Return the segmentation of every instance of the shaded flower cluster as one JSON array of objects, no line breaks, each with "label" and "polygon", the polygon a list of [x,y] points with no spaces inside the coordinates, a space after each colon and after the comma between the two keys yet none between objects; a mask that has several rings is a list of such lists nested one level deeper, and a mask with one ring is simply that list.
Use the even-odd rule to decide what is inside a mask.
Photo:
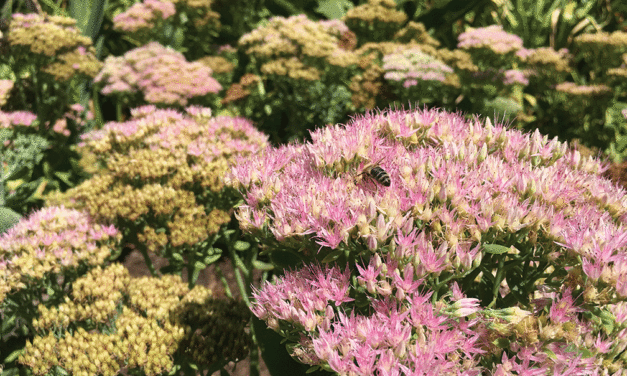
[{"label": "shaded flower cluster", "polygon": [[[627,327],[608,313],[609,306],[627,299],[625,268],[627,197],[624,191],[600,176],[605,165],[537,132],[529,134],[435,110],[389,111],[356,118],[346,126],[331,126],[311,133],[312,143],[283,146],[234,165],[228,180],[242,192],[245,202],[235,211],[243,230],[256,233],[269,249],[299,253],[305,268],[288,273],[256,292],[255,314],[294,343],[293,355],[303,362],[340,373],[371,374],[375,370],[404,374],[454,374],[477,375],[488,369],[501,372],[509,371],[566,374],[600,374],[624,369],[622,332]],[[377,165],[389,175],[390,184],[382,185],[371,171]],[[314,266],[320,261],[331,264],[323,267]]]},{"label": "shaded flower cluster", "polygon": [[[75,27],[76,20],[68,17],[43,15],[32,13],[27,15],[19,14],[13,14],[6,37],[12,50],[11,55],[20,56],[25,59],[31,54],[31,60],[38,61],[37,65],[41,65],[42,71],[47,73],[59,81],[67,81],[78,74],[90,77],[95,77],[103,65],[95,58],[95,52],[90,38],[82,35],[79,29]],[[32,54],[39,55],[39,59],[32,59]]]},{"label": "shaded flower cluster", "polygon": [[212,69],[198,62],[188,63],[182,54],[170,48],[165,47],[155,42],[151,42],[145,46],[134,49],[128,52],[122,57],[109,56],[105,61],[102,71],[93,80],[104,85],[101,92],[106,95],[112,94],[127,95],[138,92],[143,94],[144,100],[150,103],[154,103],[185,106],[190,98],[202,96],[212,93],[217,93],[223,88],[212,76]]},{"label": "shaded flower cluster", "polygon": [[622,55],[627,53],[627,33],[620,31],[609,33],[601,31],[593,34],[582,34],[574,38],[573,42],[577,49],[578,55],[583,56],[587,63],[598,72],[603,72],[610,68],[615,68],[620,66],[622,62]]},{"label": "shaded flower cluster", "polygon": [[[238,345],[230,349],[219,347],[222,337],[213,333],[203,339],[207,350],[195,359],[197,365],[210,365],[218,360],[237,359],[246,355],[248,335],[243,331],[246,322],[240,318],[232,319],[225,315],[232,312],[224,308],[233,303],[212,298],[212,291],[199,285],[190,291],[186,284],[177,276],[130,278],[127,270],[121,264],[114,264],[104,269],[98,267],[73,283],[71,298],[67,297],[64,303],[50,309],[39,305],[39,317],[32,322],[38,333],[32,341],[28,341],[19,362],[30,367],[35,375],[44,375],[58,367],[71,374],[116,375],[124,368],[143,371],[147,375],[158,375],[171,370],[176,363],[180,364],[194,348],[186,345],[194,343],[196,335],[193,328],[211,326],[215,329],[231,328],[223,332],[232,335],[231,340]],[[190,326],[182,320],[200,310],[206,313]]]},{"label": "shaded flower cluster", "polygon": [[[191,248],[217,232],[222,225],[230,221],[231,194],[224,189],[223,176],[232,158],[237,155],[248,155],[260,152],[267,144],[266,137],[255,129],[250,122],[242,118],[212,117],[209,108],[188,107],[185,114],[171,110],[158,110],[153,106],[143,106],[132,111],[132,119],[123,123],[110,122],[102,129],[85,134],[79,148],[82,158],[81,163],[87,171],[96,175],[66,192],[49,195],[47,204],[64,203],[69,206],[86,210],[99,222],[123,224],[128,231],[124,236],[137,236],[136,240],[149,251],[171,255],[168,250],[179,247]],[[133,238],[124,238],[131,243]]]},{"label": "shaded flower cluster", "polygon": [[340,70],[356,63],[356,58],[354,54],[347,50],[340,48],[340,38],[336,35],[346,28],[338,22],[332,23],[334,24],[311,21],[304,14],[287,18],[273,16],[265,26],[258,28],[243,36],[239,41],[239,45],[248,54],[254,57],[261,63],[260,71],[267,75],[285,76],[298,80],[314,81],[320,78],[330,66]]},{"label": "shaded flower cluster", "polygon": [[525,68],[525,74],[530,80],[532,85],[539,90],[545,90],[554,85],[563,82],[571,71],[570,64],[570,56],[565,48],[557,51],[549,47],[543,47],[535,49],[520,49],[516,54]]},{"label": "shaded flower cluster", "polygon": [[605,109],[612,98],[613,92],[611,88],[603,84],[597,85],[578,85],[572,82],[564,82],[555,86],[555,101],[567,111],[581,116],[591,112],[594,108],[599,109]]},{"label": "shaded flower cluster", "polygon": [[396,10],[396,2],[392,0],[368,0],[368,2],[359,6],[349,9],[342,19],[346,24],[350,30],[356,34],[360,44],[390,40],[393,35],[400,30],[407,18],[404,12]]},{"label": "shaded flower cluster", "polygon": [[41,280],[85,265],[93,267],[104,263],[118,244],[121,236],[115,226],[102,226],[93,222],[87,214],[62,207],[48,207],[32,214],[0,236],[0,304],[7,295],[29,287]]}]

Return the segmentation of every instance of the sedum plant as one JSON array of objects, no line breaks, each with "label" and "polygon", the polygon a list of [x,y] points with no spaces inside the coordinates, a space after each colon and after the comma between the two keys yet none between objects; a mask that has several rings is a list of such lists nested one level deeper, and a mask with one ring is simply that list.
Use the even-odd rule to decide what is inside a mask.
[{"label": "sedum plant", "polygon": [[235,211],[242,229],[256,236],[277,268],[277,277],[254,292],[253,313],[286,339],[290,354],[303,363],[344,375],[401,374],[437,375],[524,374],[584,375],[621,374],[626,368],[627,329],[625,251],[626,192],[600,175],[607,167],[594,158],[584,158],[565,143],[536,133],[528,134],[499,125],[432,109],[405,111],[391,110],[359,116],[345,126],[334,126],[312,132],[310,143],[285,145],[234,165],[228,182],[240,190],[245,201]]},{"label": "sedum plant", "polygon": [[316,22],[308,19],[304,14],[287,18],[279,17],[271,17],[267,23],[242,36],[238,43],[239,49],[245,53],[250,63],[245,67],[246,71],[261,77],[262,81],[255,91],[261,95],[251,95],[241,105],[244,112],[248,108],[253,108],[249,112],[252,120],[257,122],[260,129],[270,135],[272,141],[278,143],[305,137],[308,129],[343,120],[351,110],[348,83],[357,62],[357,56],[350,50],[351,44],[344,38],[351,34],[344,23],[338,20]]},{"label": "sedum plant", "polygon": [[22,219],[0,236],[0,328],[0,368],[5,368],[5,371],[14,370],[13,364],[24,344],[25,339],[35,334],[32,319],[36,317],[38,307],[47,307],[62,301],[70,284],[87,271],[106,262],[120,246],[121,234],[114,226],[104,226],[96,223],[85,213],[62,207],[48,207],[33,213]]},{"label": "sedum plant", "polygon": [[12,15],[8,27],[0,39],[2,50],[0,61],[2,84],[0,104],[0,151],[9,171],[3,175],[1,205],[6,206],[21,214],[26,214],[42,206],[41,193],[59,189],[65,189],[76,184],[82,177],[75,167],[77,156],[70,146],[78,140],[79,133],[93,116],[80,102],[82,87],[99,72],[103,64],[96,59],[96,53],[90,38],[83,36],[76,26],[76,20],[68,17],[18,13]]},{"label": "sedum plant", "polygon": [[200,370],[218,370],[230,360],[237,360],[246,356],[249,346],[249,336],[244,330],[248,317],[240,312],[246,312],[243,302],[214,298],[211,290],[197,285],[191,291],[179,276],[172,276],[131,278],[127,270],[120,264],[113,264],[105,268],[96,268],[74,282],[71,294],[61,304],[52,307],[38,306],[38,318],[32,320],[37,335],[27,343],[18,361],[29,368],[36,375],[46,375],[52,373],[65,373],[75,375],[117,375],[124,369],[131,375],[160,375],[166,372],[181,372],[193,376]]},{"label": "sedum plant", "polygon": [[256,130],[248,120],[223,116],[212,117],[210,108],[188,107],[185,113],[169,110],[159,110],[153,106],[145,106],[133,110],[131,120],[122,123],[110,122],[102,129],[85,134],[78,150],[82,156],[81,165],[94,176],[64,193],[55,193],[47,196],[47,205],[61,204],[87,211],[97,221],[118,226],[124,233],[123,243],[131,245],[142,253],[151,272],[157,275],[149,256],[154,254],[167,258],[169,263],[162,271],[180,274],[184,268],[187,272],[190,285],[194,284],[200,271],[219,259],[222,251],[214,246],[231,218],[230,212],[237,199],[234,191],[224,185],[223,176],[235,155],[254,155],[267,146],[267,137]]}]

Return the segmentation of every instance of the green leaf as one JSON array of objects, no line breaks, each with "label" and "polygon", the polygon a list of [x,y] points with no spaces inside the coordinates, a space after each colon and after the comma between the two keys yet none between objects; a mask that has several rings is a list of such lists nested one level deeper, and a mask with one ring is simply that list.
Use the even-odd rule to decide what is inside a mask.
[{"label": "green leaf", "polygon": [[508,247],[496,244],[484,244],[483,246],[484,250],[488,253],[495,254],[501,254],[506,253],[508,252],[510,248]]},{"label": "green leaf", "polygon": [[239,241],[236,241],[234,245],[234,249],[237,251],[244,251],[250,248],[251,244],[247,242],[238,240]]},{"label": "green leaf", "polygon": [[347,0],[319,0],[318,6],[314,11],[323,15],[328,19],[339,19],[343,17],[349,9],[353,8],[354,6],[352,2]]},{"label": "green leaf", "polygon": [[252,260],[252,265],[255,269],[260,270],[268,271],[274,269],[274,265],[270,263],[265,263],[261,261],[255,260],[253,262]]},{"label": "green leaf", "polygon": [[4,359],[4,363],[10,363],[12,362],[20,356],[24,349],[19,349],[14,351],[10,354]]},{"label": "green leaf", "polygon": [[197,270],[203,270],[207,268],[207,265],[204,263],[200,261],[196,261],[194,264],[194,269]]},{"label": "green leaf", "polygon": [[11,330],[13,328],[16,318],[16,316],[12,316],[7,320],[6,320],[3,322],[2,323],[0,331],[0,335],[4,334]]},{"label": "green leaf", "polygon": [[0,375],[5,376],[18,376],[19,374],[19,368],[12,368],[8,369],[4,369],[0,374]]},{"label": "green leaf", "polygon": [[77,27],[81,30],[82,34],[89,37],[94,40],[100,30],[104,16],[104,9],[106,0],[72,0],[69,5],[70,16],[77,20]]},{"label": "green leaf", "polygon": [[219,253],[217,254],[211,255],[204,258],[203,262],[207,265],[213,264],[215,262],[221,257],[221,253]]},{"label": "green leaf", "polygon": [[70,179],[72,173],[68,172],[57,171],[53,174],[60,180],[69,186],[73,186],[73,184]]},{"label": "green leaf", "polygon": [[8,208],[4,207],[0,207],[0,234],[4,233],[18,223],[22,217],[14,211]]},{"label": "green leaf", "polygon": [[179,262],[183,262],[184,260],[183,256],[179,253],[174,252],[173,254],[172,252],[172,259]]}]

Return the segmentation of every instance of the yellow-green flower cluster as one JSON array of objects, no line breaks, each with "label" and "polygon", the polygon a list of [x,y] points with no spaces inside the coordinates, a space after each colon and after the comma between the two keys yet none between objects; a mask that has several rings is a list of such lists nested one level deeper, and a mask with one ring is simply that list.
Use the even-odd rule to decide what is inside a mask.
[{"label": "yellow-green flower cluster", "polygon": [[[232,304],[212,299],[212,291],[199,285],[190,291],[185,283],[177,276],[130,278],[127,270],[121,264],[113,264],[105,269],[97,268],[75,282],[72,287],[72,298],[54,308],[39,307],[39,319],[34,320],[34,326],[40,334],[27,343],[19,362],[30,367],[35,375],[45,375],[55,367],[60,367],[72,375],[117,375],[123,368],[140,369],[147,375],[157,375],[171,370],[181,353],[185,356],[193,351],[186,345],[198,343],[193,327],[184,322],[191,317],[202,319],[193,323],[200,327],[211,325],[213,331],[223,331],[221,335],[239,333],[241,337],[228,338],[236,343],[244,343],[247,336],[244,331],[245,321],[237,314],[237,320],[225,318],[233,313]],[[197,361],[209,364],[217,359],[215,354],[228,356],[233,353],[220,350],[219,336],[206,337],[206,358],[199,357]],[[247,347],[239,346],[239,357],[246,356]],[[241,313],[246,311],[238,306]]]},{"label": "yellow-green flower cluster", "polygon": [[79,152],[83,155],[82,163],[88,172],[95,174],[92,178],[64,193],[56,193],[48,196],[47,204],[64,203],[69,206],[86,210],[96,219],[108,223],[135,223],[137,237],[151,252],[163,252],[165,247],[193,246],[218,231],[220,226],[230,221],[229,207],[220,206],[221,195],[225,193],[223,178],[232,156],[254,154],[267,146],[266,136],[254,129],[250,122],[242,118],[212,117],[209,109],[189,107],[186,115],[170,110],[158,110],[153,106],[144,106],[133,111],[132,119],[124,123],[109,123],[102,129],[83,136],[84,142],[79,145]]},{"label": "yellow-green flower cluster", "polygon": [[345,25],[327,24],[311,21],[304,14],[287,18],[277,17],[271,18],[266,26],[260,27],[245,35],[240,39],[239,44],[247,54],[251,55],[261,63],[260,71],[267,75],[285,76],[298,80],[314,81],[319,79],[330,66],[341,68],[346,68],[357,63],[357,58],[352,52],[341,48],[341,32],[349,32]]},{"label": "yellow-green flower cluster", "polygon": [[622,62],[621,55],[627,52],[627,32],[616,31],[612,33],[602,32],[591,34],[584,34],[577,36],[574,40],[574,45],[576,46],[578,54],[581,54],[587,63],[599,71],[604,71],[610,68],[615,68],[620,66]]},{"label": "yellow-green flower cluster", "polygon": [[65,81],[78,74],[94,77],[101,68],[102,64],[96,59],[94,49],[90,38],[82,35],[79,29],[75,27],[76,21],[70,17],[42,15],[33,13],[25,15],[14,13],[7,33],[7,37],[12,54],[18,57],[33,54],[44,57],[42,70],[61,81]]},{"label": "yellow-green flower cluster", "polygon": [[61,207],[49,207],[34,213],[27,218],[22,220],[0,237],[0,303],[4,300],[7,295],[23,289],[31,287],[39,281],[54,274],[59,275],[66,271],[83,265],[94,266],[103,264],[112,253],[111,249],[117,247],[121,236],[113,226],[102,226],[98,224],[94,224],[87,214]]},{"label": "yellow-green flower cluster", "polygon": [[393,35],[400,30],[407,17],[404,12],[396,10],[396,4],[394,0],[369,0],[368,3],[359,6],[348,10],[346,14],[342,19],[351,31],[355,32],[360,43],[378,41],[390,40]]}]

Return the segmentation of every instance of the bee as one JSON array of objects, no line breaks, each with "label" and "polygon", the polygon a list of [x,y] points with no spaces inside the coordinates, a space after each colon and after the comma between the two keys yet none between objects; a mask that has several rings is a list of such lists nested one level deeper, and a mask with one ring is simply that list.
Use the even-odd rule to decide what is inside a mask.
[{"label": "bee", "polygon": [[388,173],[381,167],[379,166],[375,166],[368,171],[368,174],[375,180],[379,183],[387,187],[389,187],[391,183],[390,177]]},{"label": "bee", "polygon": [[387,171],[385,170],[379,165],[380,161],[376,163],[369,166],[367,165],[363,170],[358,176],[365,174],[369,176],[377,182],[386,187],[390,187],[391,183],[390,177]]}]

